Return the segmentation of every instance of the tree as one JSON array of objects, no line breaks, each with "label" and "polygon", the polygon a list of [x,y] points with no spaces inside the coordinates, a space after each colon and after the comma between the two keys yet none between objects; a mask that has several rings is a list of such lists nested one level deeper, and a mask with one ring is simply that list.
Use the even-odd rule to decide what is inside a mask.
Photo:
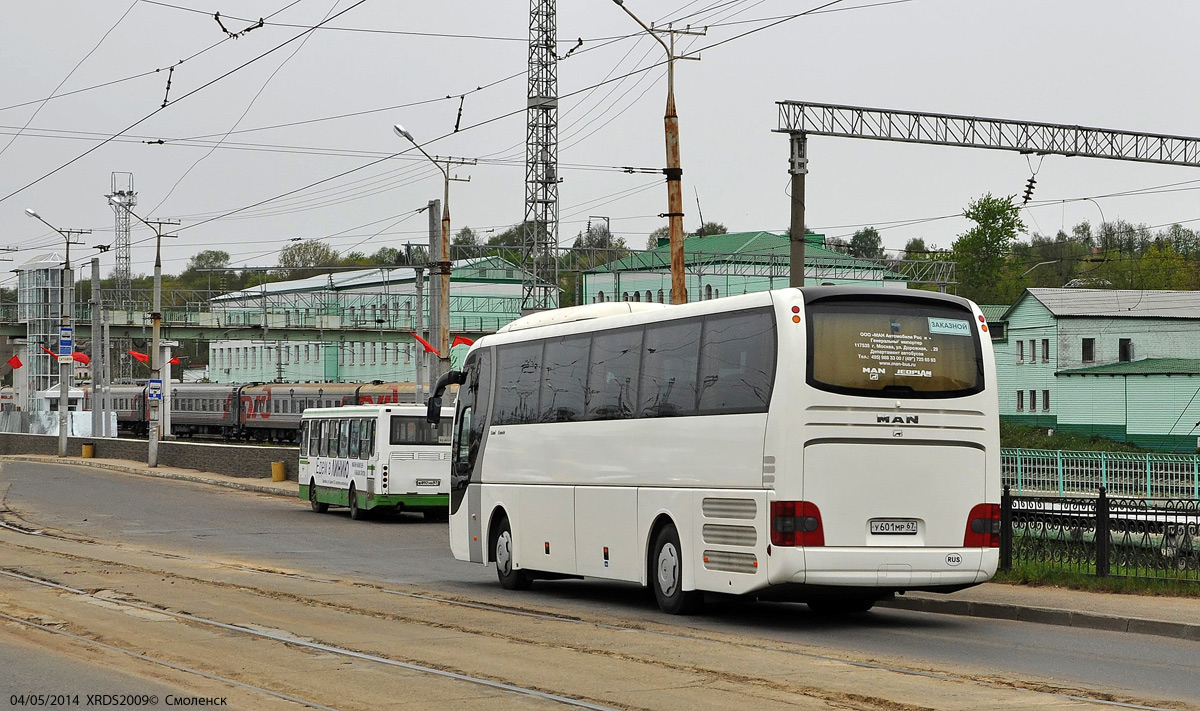
[{"label": "tree", "polygon": [[824,241],[824,247],[832,251],[844,254],[849,254],[850,245],[847,241],[838,237],[827,237]]},{"label": "tree", "polygon": [[195,271],[201,269],[223,269],[229,266],[231,257],[229,253],[221,250],[204,250],[192,256],[188,261],[185,271]]},{"label": "tree", "polygon": [[647,250],[655,249],[659,246],[661,241],[665,240],[669,240],[669,226],[664,226],[654,230],[650,233],[646,247]]},{"label": "tree", "polygon": [[477,246],[481,243],[478,234],[472,228],[464,226],[454,236],[451,242],[452,246]]},{"label": "tree", "polygon": [[694,236],[701,237],[728,233],[727,229],[723,224],[710,221],[709,222],[705,222],[698,228],[694,234]]},{"label": "tree", "polygon": [[313,239],[292,243],[280,250],[279,261],[279,266],[284,268],[283,278],[288,279],[293,279],[312,275],[312,271],[303,268],[335,266],[340,265],[340,260],[336,251],[321,241]]},{"label": "tree", "polygon": [[849,243],[849,252],[852,256],[873,259],[883,258],[884,254],[881,237],[875,227],[867,227],[854,233]]},{"label": "tree", "polygon": [[1026,229],[1012,197],[997,198],[989,194],[970,202],[962,214],[976,225],[959,236],[952,246],[952,256],[957,265],[958,293],[979,303],[1010,303],[1020,294],[1019,273],[1011,269],[1009,256],[1018,234]]},{"label": "tree", "polygon": [[903,258],[909,260],[924,260],[931,259],[930,252],[923,238],[910,238],[905,244]]},{"label": "tree", "polygon": [[[231,272],[227,270],[231,261],[229,253],[219,250],[204,250],[192,256],[189,260],[184,270],[179,277],[180,287],[188,289],[207,289],[211,283],[215,288],[222,289],[221,283],[227,284]],[[203,271],[213,269],[223,270],[219,272]]]}]

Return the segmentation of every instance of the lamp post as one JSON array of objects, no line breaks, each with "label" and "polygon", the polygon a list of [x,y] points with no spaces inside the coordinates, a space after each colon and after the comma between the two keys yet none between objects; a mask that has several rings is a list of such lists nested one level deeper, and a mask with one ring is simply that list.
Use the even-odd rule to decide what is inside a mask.
[{"label": "lamp post", "polygon": [[450,368],[449,323],[450,319],[449,298],[451,269],[450,250],[449,169],[430,156],[425,150],[403,126],[395,123],[393,130],[397,136],[408,140],[443,174],[444,182],[443,211],[441,221],[441,260],[431,263],[437,270],[440,278],[438,347],[441,373],[448,372]]},{"label": "lamp post", "polygon": [[673,90],[674,66],[675,56],[672,48],[665,43],[652,28],[648,26],[625,6],[623,0],[613,0],[622,9],[663,47],[667,54],[667,98],[664,119],[667,167],[663,170],[667,178],[668,196],[668,210],[670,250],[672,304],[687,304],[683,242],[684,238],[682,197],[681,186],[682,170],[680,165],[679,126]]},{"label": "lamp post", "polygon": [[58,453],[59,457],[67,457],[70,370],[73,366],[70,349],[63,353],[69,347],[73,347],[73,337],[70,346],[63,342],[63,337],[72,337],[70,314],[71,299],[69,290],[74,281],[70,264],[70,248],[72,235],[90,234],[91,230],[62,230],[52,225],[32,209],[25,209],[27,215],[38,220],[62,236],[66,244],[65,258],[60,279],[61,296],[60,303],[60,339],[58,359],[59,383],[59,422]]},{"label": "lamp post", "polygon": [[[152,325],[151,360],[151,372],[146,395],[149,400],[150,412],[150,424],[148,432],[147,466],[158,467],[158,446],[161,438],[162,420],[162,396],[169,384],[164,384],[161,375],[161,323],[162,319],[161,304],[162,275],[161,268],[162,225],[178,225],[178,221],[157,220],[147,221],[126,207],[127,213],[154,231],[156,238],[153,283],[153,300],[151,316]],[[124,205],[124,195],[109,195],[110,202],[120,205]]]}]

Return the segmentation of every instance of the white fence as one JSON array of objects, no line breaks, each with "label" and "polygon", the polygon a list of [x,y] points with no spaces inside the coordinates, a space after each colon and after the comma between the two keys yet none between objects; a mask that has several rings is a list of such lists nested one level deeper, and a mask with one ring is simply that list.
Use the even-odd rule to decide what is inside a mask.
[{"label": "white fence", "polygon": [[1097,452],[1052,450],[1006,449],[1001,454],[1003,483],[1009,486],[1013,494],[1093,495],[1103,486],[1110,497],[1127,497],[1200,499],[1200,456],[1152,453]]}]

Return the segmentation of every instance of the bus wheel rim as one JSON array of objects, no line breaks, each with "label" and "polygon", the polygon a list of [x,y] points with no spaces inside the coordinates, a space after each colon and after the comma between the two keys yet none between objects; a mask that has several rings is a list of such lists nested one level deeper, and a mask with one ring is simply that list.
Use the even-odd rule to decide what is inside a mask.
[{"label": "bus wheel rim", "polygon": [[658,580],[660,588],[663,594],[668,597],[672,596],[676,591],[679,574],[679,558],[677,549],[673,545],[667,544],[662,547],[658,557]]},{"label": "bus wheel rim", "polygon": [[501,571],[506,574],[511,570],[511,538],[508,532],[506,531],[501,533],[497,541],[496,554],[496,562]]}]

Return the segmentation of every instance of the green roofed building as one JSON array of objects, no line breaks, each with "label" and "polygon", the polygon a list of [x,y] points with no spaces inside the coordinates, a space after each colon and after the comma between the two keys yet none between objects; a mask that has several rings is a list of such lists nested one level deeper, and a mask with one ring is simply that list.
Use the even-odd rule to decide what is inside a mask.
[{"label": "green roofed building", "polygon": [[[688,302],[787,287],[790,279],[790,246],[788,236],[759,231],[688,237],[684,242]],[[583,303],[596,303],[610,301],[647,301],[671,304],[670,248],[664,241],[656,249],[632,253],[628,256],[584,272]],[[882,287],[907,288],[906,277],[873,260],[856,258],[824,248],[824,235],[808,234],[805,239],[805,285],[834,284],[873,284]]]},{"label": "green roofed building", "polygon": [[1108,437],[1154,449],[1191,453],[1200,445],[1200,292],[1072,289],[1029,289],[1004,313],[1005,338],[993,340],[996,355],[1002,420]]}]

